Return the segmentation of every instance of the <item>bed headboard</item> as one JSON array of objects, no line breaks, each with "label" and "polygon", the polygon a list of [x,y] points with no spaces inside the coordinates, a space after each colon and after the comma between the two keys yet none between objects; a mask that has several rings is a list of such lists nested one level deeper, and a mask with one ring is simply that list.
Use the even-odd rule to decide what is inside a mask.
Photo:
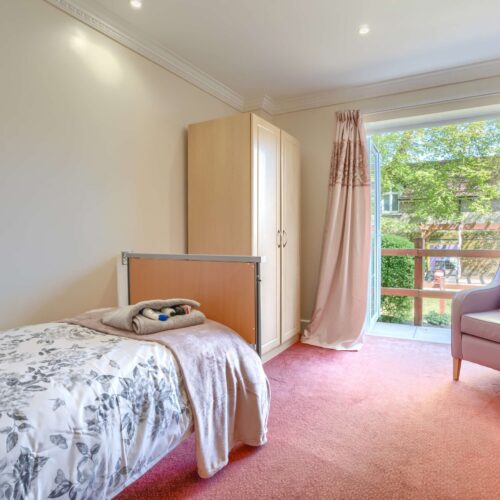
[{"label": "bed headboard", "polygon": [[181,254],[147,254],[123,252],[122,263],[127,266],[128,288],[128,303],[133,304],[144,300],[179,297],[194,299],[201,303],[200,310],[209,318],[224,324],[236,331],[260,353],[260,328],[259,307],[260,257],[228,256]]}]

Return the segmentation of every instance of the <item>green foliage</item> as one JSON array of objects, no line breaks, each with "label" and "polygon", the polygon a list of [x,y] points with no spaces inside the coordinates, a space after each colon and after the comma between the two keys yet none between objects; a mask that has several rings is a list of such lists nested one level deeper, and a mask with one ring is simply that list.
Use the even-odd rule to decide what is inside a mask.
[{"label": "green foliage", "polygon": [[397,191],[411,197],[410,222],[416,225],[436,220],[459,221],[464,217],[460,212],[459,201],[461,197],[470,195],[468,211],[480,214],[488,213],[491,209],[491,201],[500,198],[500,119],[394,132],[372,137],[381,154],[382,162],[382,192]]},{"label": "green foliage", "polygon": [[[382,287],[407,288],[413,288],[414,284],[414,259],[411,257],[386,256],[382,257],[381,275]],[[408,321],[412,307],[412,297],[386,296],[382,296],[381,302],[382,308],[382,321],[400,323]],[[382,248],[414,248],[412,241],[400,236],[388,234],[382,235],[381,242]]]},{"label": "green foliage", "polygon": [[381,234],[386,235],[397,235],[402,236],[407,239],[412,241],[416,238],[421,236],[419,228],[414,224],[410,223],[406,218],[392,217],[381,217]]},{"label": "green foliage", "polygon": [[423,318],[426,323],[430,325],[442,327],[440,326],[449,326],[451,323],[451,317],[449,313],[440,313],[436,311],[431,311],[426,314],[425,313]]}]

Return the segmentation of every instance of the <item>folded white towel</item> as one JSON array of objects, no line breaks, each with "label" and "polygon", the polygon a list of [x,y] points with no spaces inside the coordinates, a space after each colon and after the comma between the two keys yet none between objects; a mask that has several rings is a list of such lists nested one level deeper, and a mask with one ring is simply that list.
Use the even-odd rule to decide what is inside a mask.
[{"label": "folded white towel", "polygon": [[175,309],[171,307],[165,307],[161,309],[161,312],[167,316],[170,317],[174,316],[176,313],[175,314]]},{"label": "folded white towel", "polygon": [[173,307],[165,307],[161,309],[161,312],[165,314],[169,317],[180,315],[185,315],[191,313],[192,309],[192,306],[188,304],[180,304]]},{"label": "folded white towel", "polygon": [[144,308],[141,312],[141,314],[147,318],[152,319],[150,320],[164,321],[168,320],[169,317],[165,314],[154,310],[151,308]]}]

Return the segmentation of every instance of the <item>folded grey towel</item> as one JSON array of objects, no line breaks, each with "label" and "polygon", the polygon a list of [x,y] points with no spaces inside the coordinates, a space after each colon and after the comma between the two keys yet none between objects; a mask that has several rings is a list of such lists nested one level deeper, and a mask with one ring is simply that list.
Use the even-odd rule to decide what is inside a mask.
[{"label": "folded grey towel", "polygon": [[[193,311],[189,314],[184,316],[179,316],[171,318],[167,321],[163,322],[152,320],[144,317],[139,313],[145,308],[160,309],[164,307],[171,307],[183,304],[187,304],[197,309],[200,305],[197,301],[187,299],[179,298],[163,300],[163,299],[143,301],[136,304],[115,309],[104,314],[101,321],[105,324],[112,327],[129,331],[133,331],[139,334],[145,334],[157,332],[174,328],[179,328],[203,323],[205,316],[199,311]],[[181,318],[187,319],[181,322]]]}]

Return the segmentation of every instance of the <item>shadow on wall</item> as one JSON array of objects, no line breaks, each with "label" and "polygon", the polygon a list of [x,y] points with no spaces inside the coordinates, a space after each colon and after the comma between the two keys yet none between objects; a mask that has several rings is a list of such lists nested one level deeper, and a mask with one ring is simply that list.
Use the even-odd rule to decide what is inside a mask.
[{"label": "shadow on wall", "polygon": [[53,293],[48,297],[42,297],[35,303],[26,304],[26,311],[22,316],[12,319],[19,323],[15,325],[0,325],[0,329],[15,327],[25,324],[41,323],[59,320],[92,309],[106,307],[112,307],[117,305],[117,290],[116,259],[114,258],[106,261],[78,279],[66,282],[59,292]]}]

